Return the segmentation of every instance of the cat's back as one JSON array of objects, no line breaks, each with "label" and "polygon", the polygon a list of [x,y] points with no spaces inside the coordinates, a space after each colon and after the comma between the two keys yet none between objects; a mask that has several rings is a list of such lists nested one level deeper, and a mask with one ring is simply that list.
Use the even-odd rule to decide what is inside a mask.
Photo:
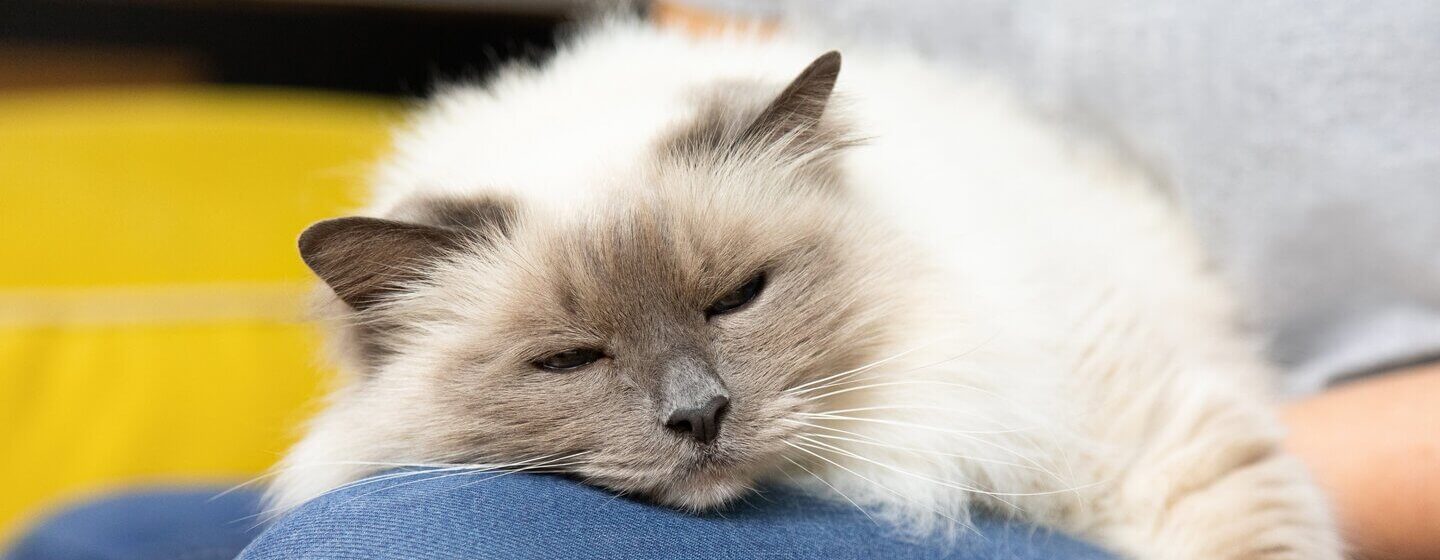
[{"label": "cat's back", "polygon": [[707,94],[732,83],[781,86],[822,51],[808,45],[786,41],[759,41],[747,34],[699,40],[624,19],[605,22],[588,29],[540,65],[521,64],[508,67],[484,84],[444,87],[432,102],[397,134],[393,153],[380,169],[374,211],[380,213],[406,197],[436,193],[499,192],[535,201],[577,205],[633,179],[655,159],[661,141],[695,119]]},{"label": "cat's back", "polygon": [[[663,141],[698,120],[707,99],[726,88],[753,88],[771,97],[813,59],[836,45],[801,37],[745,34],[697,38],[655,29],[638,21],[621,19],[593,26],[543,63],[512,65],[484,84],[446,87],[396,135],[394,150],[379,171],[374,212],[382,213],[402,199],[436,193],[473,194],[501,193],[536,202],[553,202],[575,207],[644,176],[643,169],[657,160]],[[1154,211],[1153,197],[1132,187],[1138,182],[1125,166],[1071,152],[1048,125],[1037,120],[1004,89],[980,77],[941,70],[905,52],[842,45],[844,63],[828,115],[844,121],[860,144],[842,157],[847,186],[872,207],[915,231],[918,239],[939,242],[941,252],[954,252],[955,240],[1020,222],[1049,220],[1058,227],[1115,209],[1116,202]],[[1116,224],[1115,216],[1099,216],[1100,220]],[[1057,216],[1057,206],[1072,210]]]}]

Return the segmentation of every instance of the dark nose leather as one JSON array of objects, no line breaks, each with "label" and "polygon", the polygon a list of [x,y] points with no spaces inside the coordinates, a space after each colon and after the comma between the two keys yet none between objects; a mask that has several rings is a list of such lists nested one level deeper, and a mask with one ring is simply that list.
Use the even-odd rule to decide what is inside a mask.
[{"label": "dark nose leather", "polygon": [[702,406],[676,409],[669,417],[665,426],[678,434],[690,437],[700,443],[708,443],[714,440],[718,435],[723,418],[728,407],[728,398],[724,396],[715,396]]}]

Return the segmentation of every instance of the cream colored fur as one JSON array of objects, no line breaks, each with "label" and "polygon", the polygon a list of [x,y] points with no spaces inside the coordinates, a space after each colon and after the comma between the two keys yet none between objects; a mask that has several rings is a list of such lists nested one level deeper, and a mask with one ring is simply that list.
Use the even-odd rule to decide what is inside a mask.
[{"label": "cream colored fur", "polygon": [[[1279,450],[1280,429],[1270,407],[1271,372],[1235,327],[1231,300],[1211,273],[1196,239],[1139,168],[1062,133],[1024,110],[1004,89],[982,79],[958,78],[904,54],[843,47],[845,60],[830,111],[845,118],[864,144],[845,150],[836,164],[858,212],[895,233],[868,258],[887,267],[900,316],[869,369],[801,389],[797,431],[770,476],[838,494],[913,531],[963,531],[976,508],[1054,526],[1143,559],[1340,558],[1340,547],[1322,499],[1302,467]],[[643,175],[657,140],[695,117],[695,98],[720,82],[784,83],[830,45],[794,37],[695,40],[616,22],[585,35],[542,69],[513,68],[485,87],[446,91],[404,131],[378,177],[370,215],[389,216],[415,197],[499,193],[520,200],[530,214],[574,220],[575,210],[602,205],[617,185]],[[428,426],[371,400],[424,389],[398,376],[388,393],[342,389],[286,464],[338,461],[436,461],[404,436]],[[284,471],[276,489],[282,509],[377,470],[369,466]],[[434,364],[404,363],[393,368],[423,369]]]}]

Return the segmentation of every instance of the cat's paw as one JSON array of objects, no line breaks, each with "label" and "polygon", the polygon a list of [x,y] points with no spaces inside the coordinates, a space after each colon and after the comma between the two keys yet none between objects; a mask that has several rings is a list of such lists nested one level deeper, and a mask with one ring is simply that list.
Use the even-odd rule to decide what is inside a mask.
[{"label": "cat's paw", "polygon": [[1343,560],[1342,543],[1330,517],[1324,498],[1297,461],[1278,452],[1252,464],[1235,469],[1216,479],[1213,483],[1178,497],[1171,505],[1158,529],[1156,558],[1186,558],[1220,560]]}]

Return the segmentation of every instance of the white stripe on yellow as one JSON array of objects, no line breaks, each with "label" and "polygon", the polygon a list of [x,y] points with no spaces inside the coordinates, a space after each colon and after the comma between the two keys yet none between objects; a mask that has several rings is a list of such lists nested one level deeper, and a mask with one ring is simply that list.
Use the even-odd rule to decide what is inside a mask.
[{"label": "white stripe on yellow", "polygon": [[241,283],[65,288],[0,289],[0,328],[70,326],[136,325],[241,321],[298,322],[305,319],[311,285],[303,282]]}]

